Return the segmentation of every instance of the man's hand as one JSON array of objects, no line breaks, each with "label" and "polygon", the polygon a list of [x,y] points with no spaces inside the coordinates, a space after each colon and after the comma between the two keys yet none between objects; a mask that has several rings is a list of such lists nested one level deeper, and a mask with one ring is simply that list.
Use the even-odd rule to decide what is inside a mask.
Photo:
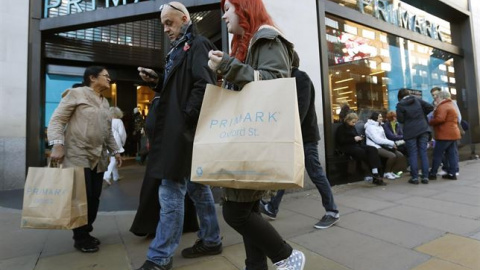
[{"label": "man's hand", "polygon": [[117,163],[117,167],[121,167],[122,165],[122,158],[120,154],[118,152],[116,155],[115,153],[115,158]]},{"label": "man's hand", "polygon": [[148,83],[158,84],[159,80],[158,75],[154,70],[142,67],[138,67],[137,70],[139,71],[139,75],[142,79],[144,81]]},{"label": "man's hand", "polygon": [[61,144],[55,144],[52,148],[51,154],[50,155],[51,161],[56,162],[60,165],[63,161],[65,153],[64,148],[65,147]]},{"label": "man's hand", "polygon": [[211,70],[215,72],[218,68],[222,59],[224,53],[221,51],[215,50],[217,51],[210,50],[208,56],[209,58],[208,65]]}]

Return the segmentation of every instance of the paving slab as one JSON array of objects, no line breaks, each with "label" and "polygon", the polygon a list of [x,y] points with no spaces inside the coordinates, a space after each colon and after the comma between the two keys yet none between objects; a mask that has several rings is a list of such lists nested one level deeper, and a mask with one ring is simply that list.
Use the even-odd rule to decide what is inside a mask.
[{"label": "paving slab", "polygon": [[468,268],[446,261],[435,258],[432,258],[426,262],[412,269],[413,270],[473,270],[469,268]]},{"label": "paving slab", "polygon": [[[288,210],[317,219],[317,222],[325,214],[325,210],[322,205],[321,198],[315,199],[310,196],[305,198],[298,198],[291,200],[284,200],[280,206],[280,214],[284,209]],[[337,205],[340,215],[342,215],[357,211],[357,209],[341,206],[343,205]]]},{"label": "paving slab", "polygon": [[392,218],[390,218],[372,213],[362,212],[357,212],[342,216],[342,223],[338,225],[338,226],[367,235],[406,248],[412,248],[428,242],[445,234],[442,231],[417,225]]},{"label": "paving slab", "polygon": [[411,206],[446,214],[473,219],[480,219],[480,208],[478,207],[452,202],[431,198],[425,198],[414,196],[409,198],[397,201],[398,203]]},{"label": "paving slab", "polygon": [[455,264],[464,266],[471,269],[480,269],[480,241],[452,234],[448,234],[444,236],[416,248],[417,251],[424,253]]},{"label": "paving slab", "polygon": [[38,254],[42,252],[49,230],[27,229],[20,228],[21,212],[17,210],[17,211],[2,212],[0,219],[1,228],[0,233],[0,260]]},{"label": "paving slab", "polygon": [[325,230],[302,235],[289,240],[327,258],[347,267],[351,269],[360,270],[385,269],[392,270],[405,270],[410,269],[428,260],[430,256],[416,251],[398,246],[357,232],[335,226]]},{"label": "paving slab", "polygon": [[[335,198],[337,205],[340,205],[359,210],[370,212],[374,212],[383,209],[389,208],[395,206],[396,204],[380,200],[376,200],[357,196],[349,196],[341,194]],[[380,188],[378,192],[384,192]]]},{"label": "paving slab", "polygon": [[90,269],[101,270],[131,270],[129,259],[123,245],[119,244],[115,245],[102,245],[101,250],[96,253],[84,254],[86,253],[75,252],[53,256],[40,258],[34,270],[50,270],[59,269],[78,270]]},{"label": "paving slab", "polygon": [[34,269],[40,254],[36,254],[34,255],[22,256],[4,260],[0,260],[0,269],[3,270],[30,270]]},{"label": "paving slab", "polygon": [[477,193],[477,195],[469,195],[461,193],[455,192],[445,192],[432,196],[431,197],[431,198],[448,201],[458,203],[474,206],[480,206],[480,197]]},{"label": "paving slab", "polygon": [[478,231],[480,228],[480,220],[475,220],[459,217],[454,217],[450,214],[445,214],[409,206],[400,205],[387,209],[376,212],[378,214],[402,220],[410,223],[440,230],[440,231],[449,232],[461,235],[468,235]]}]

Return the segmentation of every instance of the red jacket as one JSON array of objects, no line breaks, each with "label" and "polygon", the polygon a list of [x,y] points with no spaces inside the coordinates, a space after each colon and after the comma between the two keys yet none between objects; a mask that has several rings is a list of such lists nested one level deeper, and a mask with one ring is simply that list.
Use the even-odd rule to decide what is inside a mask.
[{"label": "red jacket", "polygon": [[458,126],[458,115],[454,105],[451,99],[446,99],[441,101],[434,111],[433,116],[429,123],[434,129],[434,136],[435,140],[457,140],[461,138],[460,132]]}]

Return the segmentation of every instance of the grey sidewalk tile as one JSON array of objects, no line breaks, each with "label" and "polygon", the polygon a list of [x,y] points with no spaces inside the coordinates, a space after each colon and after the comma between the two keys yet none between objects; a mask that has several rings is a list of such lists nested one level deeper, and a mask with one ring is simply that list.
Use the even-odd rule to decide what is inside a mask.
[{"label": "grey sidewalk tile", "polygon": [[0,260],[0,269],[5,270],[33,270],[38,259],[39,255],[40,254],[35,254],[37,255],[31,255],[27,256],[17,257],[5,260]]},{"label": "grey sidewalk tile", "polygon": [[[391,207],[395,206],[396,204],[380,200],[377,200],[366,198],[355,196],[348,196],[342,194],[336,197],[337,205],[341,205],[355,209],[361,210],[363,211],[372,212]],[[383,190],[379,190],[379,192],[383,192]]]},{"label": "grey sidewalk tile", "polygon": [[344,228],[364,234],[406,248],[413,248],[443,235],[444,232],[434,229],[421,226],[375,214],[361,211],[343,216],[342,221],[338,226]]},{"label": "grey sidewalk tile", "polygon": [[388,188],[381,192],[376,191],[378,190],[366,190],[368,191],[358,189],[356,190],[352,190],[348,191],[341,195],[355,196],[385,201],[390,202],[395,202],[402,199],[410,197],[411,195],[398,192],[396,192],[396,187],[394,188],[390,186],[388,186]]},{"label": "grey sidewalk tile", "polygon": [[433,185],[413,185],[406,182],[409,180],[402,180],[404,184],[405,185],[398,185],[390,188],[389,191],[395,192],[403,194],[406,194],[410,196],[428,197],[441,193],[443,191],[432,188]]},{"label": "grey sidewalk tile", "polygon": [[473,219],[480,219],[480,208],[463,204],[430,198],[414,197],[398,201],[398,203],[411,206],[442,213]]},{"label": "grey sidewalk tile", "polygon": [[467,235],[480,229],[480,220],[473,220],[454,216],[450,214],[445,214],[409,206],[402,205],[376,212],[378,214],[394,218],[415,224],[421,225],[430,228],[434,228],[445,232],[449,232],[461,235]]},{"label": "grey sidewalk tile", "polygon": [[183,270],[197,270],[201,269],[216,270],[236,270],[240,269],[236,267],[233,264],[223,257],[217,256],[215,257],[211,257],[209,258],[194,264],[191,264],[179,267],[175,267],[174,269]]},{"label": "grey sidewalk tile", "polygon": [[461,193],[455,192],[443,192],[445,193],[438,194],[431,197],[435,199],[448,201],[457,203],[469,205],[477,207],[480,206],[480,196],[478,195],[469,195]]},{"label": "grey sidewalk tile", "polygon": [[428,260],[430,256],[380,240],[360,233],[341,228],[337,226],[324,231],[319,231],[309,234],[302,235],[291,239],[291,241],[307,248],[312,251],[351,269],[360,270],[370,270],[374,269],[391,270],[407,270]]},{"label": "grey sidewalk tile", "polygon": [[100,251],[95,253],[82,253],[77,251],[70,253],[60,255],[41,258],[38,262],[34,270],[57,270],[66,269],[70,270],[79,269],[112,270],[129,270],[131,269],[127,254],[125,251],[124,246],[119,244],[120,245],[102,245]]},{"label": "grey sidewalk tile", "polygon": [[269,221],[270,223],[278,232],[283,238],[288,239],[295,236],[313,231],[316,229],[312,226],[319,221],[318,219],[307,216],[283,209],[282,212],[289,215],[283,215],[277,216],[277,219]]},{"label": "grey sidewalk tile", "polygon": [[18,211],[2,211],[0,218],[1,229],[0,232],[0,260],[37,254],[42,252],[49,230],[25,229],[20,228],[21,213]]},{"label": "grey sidewalk tile", "polygon": [[471,235],[470,238],[480,240],[480,231],[478,232],[477,232]]},{"label": "grey sidewalk tile", "polygon": [[444,187],[444,191],[447,192],[453,192],[461,194],[476,196],[478,196],[480,193],[480,188],[469,186],[464,185],[460,186],[452,186]]},{"label": "grey sidewalk tile", "polygon": [[[321,200],[313,199],[309,197],[307,198],[302,198],[291,200],[287,200],[280,205],[280,213],[285,210],[290,210],[290,211],[302,214],[318,220],[325,214],[325,210],[323,207]],[[337,205],[340,215],[342,215],[357,211],[356,209],[341,206]]]}]

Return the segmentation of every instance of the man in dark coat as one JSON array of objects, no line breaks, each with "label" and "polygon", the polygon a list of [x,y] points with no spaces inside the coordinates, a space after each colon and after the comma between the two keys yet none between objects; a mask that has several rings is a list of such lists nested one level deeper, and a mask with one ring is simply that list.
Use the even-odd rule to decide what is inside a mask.
[{"label": "man in dark coat", "polygon": [[156,94],[153,100],[146,122],[146,130],[150,143],[150,151],[146,169],[146,174],[150,177],[161,180],[158,192],[161,207],[160,218],[157,228],[155,237],[150,244],[146,260],[139,270],[163,269],[172,269],[172,258],[179,244],[184,220],[184,197],[187,192],[195,205],[200,223],[199,239],[193,246],[182,251],[182,256],[189,258],[222,253],[222,246],[213,197],[210,187],[189,181],[194,135],[205,90],[207,83],[216,84],[215,74],[207,67],[208,52],[215,49],[214,45],[207,39],[194,33],[189,13],[183,4],[176,2],[171,2],[160,7],[160,17],[166,34],[171,42],[171,48],[167,56],[163,79],[159,78],[153,70],[140,67],[138,69],[143,80],[155,85]]},{"label": "man in dark coat", "polygon": [[[307,73],[298,69],[299,65],[299,58],[297,52],[294,51],[292,65],[292,75],[296,80],[297,95],[303,142],[305,159],[305,167],[310,178],[317,188],[322,198],[322,204],[325,209],[326,214],[313,226],[318,229],[324,229],[328,228],[334,224],[339,220],[339,212],[334,201],[333,195],[329,181],[326,176],[319,160],[318,149],[318,142],[320,138],[315,107],[315,90],[312,82]],[[274,220],[278,212],[280,203],[284,194],[285,190],[279,190],[276,195],[271,198],[270,202],[266,203],[261,201],[260,209],[262,213]]]}]

